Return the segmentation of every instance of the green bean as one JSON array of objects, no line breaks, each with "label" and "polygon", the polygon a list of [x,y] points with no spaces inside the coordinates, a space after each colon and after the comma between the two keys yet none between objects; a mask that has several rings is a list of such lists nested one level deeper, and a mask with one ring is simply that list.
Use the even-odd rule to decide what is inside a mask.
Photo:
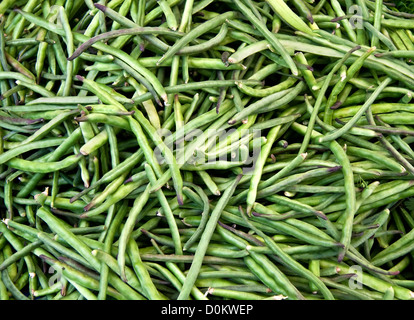
[{"label": "green bean", "polygon": [[[243,292],[221,288],[216,288],[212,287],[207,290],[207,293],[214,296],[225,297],[230,299],[245,300],[261,300],[265,298],[266,297],[255,293]],[[272,296],[276,299],[274,300],[282,299],[282,297],[278,296]]]},{"label": "green bean", "polygon": [[8,270],[3,270],[2,273],[2,281],[4,285],[11,293],[14,297],[15,299],[20,300],[31,300],[23,294],[16,286],[11,279],[7,271]]},{"label": "green bean", "polygon": [[[74,49],[72,31],[70,26],[69,21],[64,8],[60,6],[59,11],[59,18],[65,31],[66,35],[66,43],[69,57],[72,53]],[[65,85],[62,94],[66,96],[69,95],[72,83],[73,75],[74,70],[72,61],[68,60],[67,63],[66,72],[66,76]]]},{"label": "green bean", "polygon": [[289,198],[276,195],[272,195],[266,198],[273,202],[274,202],[288,206],[293,210],[305,213],[306,214],[310,213],[319,217],[325,220],[328,218],[321,211],[313,209],[312,207],[294,200],[290,199]]},{"label": "green bean", "polygon": [[243,217],[248,224],[250,228],[251,228],[263,238],[267,245],[271,248],[274,253],[280,257],[287,266],[294,269],[295,271],[300,273],[310,281],[315,284],[315,286],[319,289],[326,299],[334,299],[330,291],[326,287],[320,279],[310,272],[296,261],[291,258],[290,256],[283,252],[275,242],[261,231],[255,227],[249,222],[248,222],[247,218],[244,214]]},{"label": "green bean", "polygon": [[[294,235],[294,236],[307,241],[316,245],[318,244],[322,246],[332,247],[341,247],[342,245],[335,241],[328,235],[325,233],[321,233],[315,226],[297,219],[291,217],[284,222],[271,219],[262,218],[258,215],[254,214],[255,218],[251,220],[258,221],[267,222],[268,226],[276,229],[282,231],[287,234]],[[274,210],[264,207],[260,205],[255,205],[254,209],[259,213],[277,215]],[[306,232],[308,234],[308,238],[304,237]]]},{"label": "green bean", "polygon": [[130,212],[129,216],[121,233],[119,243],[119,251],[117,260],[121,276],[126,281],[125,268],[125,257],[126,247],[129,240],[130,234],[139,214],[145,204],[148,200],[149,196],[149,184],[144,192],[137,198],[134,204],[134,211]]},{"label": "green bean", "polygon": [[[108,209],[113,211],[109,213],[105,222],[108,224],[110,223],[107,233],[102,233],[99,239],[104,242],[103,249],[106,253],[111,251],[111,247],[113,243],[114,234],[116,230],[119,226],[120,220],[125,217],[126,211],[126,205],[121,205],[120,210],[115,214],[111,214],[118,207],[115,205]],[[108,265],[102,262],[101,266],[99,284],[99,290],[97,298],[100,300],[104,300],[106,297],[108,289],[108,281],[109,269]]]},{"label": "green bean", "polygon": [[286,105],[298,96],[300,92],[304,89],[305,85],[303,82],[299,82],[294,88],[283,90],[272,94],[265,97],[246,107],[241,111],[236,114],[228,123],[232,125],[240,121],[244,120],[247,116],[258,113],[262,113],[272,111],[276,109]]},{"label": "green bean", "polygon": [[103,123],[130,131],[131,129],[127,119],[126,120],[121,117],[114,115],[108,115],[96,113],[92,113],[90,114],[74,118],[80,123],[84,122],[89,124],[90,123]]},{"label": "green bean", "polygon": [[95,43],[101,40],[105,40],[113,38],[117,38],[123,35],[133,35],[156,34],[164,34],[177,36],[177,33],[171,31],[166,28],[154,27],[137,27],[129,29],[123,29],[113,30],[99,35],[91,38],[76,49],[74,53],[69,57],[69,61],[73,60],[81,55],[85,51]]},{"label": "green bean", "polygon": [[[130,126],[133,133],[135,134],[140,145],[144,149],[144,154],[148,161],[153,165],[155,172],[159,175],[161,175],[161,169],[157,161],[153,161],[153,153],[146,138],[143,133],[142,129],[139,123],[129,116],[127,116],[128,122]],[[84,83],[92,90],[97,94],[98,94],[100,98],[105,100],[105,102],[119,106],[120,110],[125,110],[123,106],[115,100],[107,93],[101,90],[94,83],[94,82],[87,79],[82,79],[83,83]],[[107,132],[103,131],[102,144],[106,139],[106,133]],[[81,148],[81,152],[85,153],[86,144]],[[96,142],[94,142],[89,144],[96,147]],[[134,114],[139,110],[133,110],[136,111]],[[87,152],[90,153],[90,151]]]},{"label": "green bean", "polygon": [[17,261],[23,257],[29,254],[35,248],[39,247],[42,242],[40,241],[36,241],[26,246],[22,249],[16,252],[11,256],[4,260],[0,265],[0,271],[2,271],[8,267],[8,266]]},{"label": "green bean", "polygon": [[[126,174],[125,173],[120,176],[107,185],[105,189],[100,193],[94,196],[92,200],[84,208],[85,211],[89,211],[90,209],[100,205],[103,202],[107,199],[107,197],[117,191],[117,190],[125,180],[126,176]],[[134,186],[138,188],[139,185]],[[146,182],[144,181],[143,180],[142,184]],[[142,177],[142,175],[139,176]]]},{"label": "green bean", "polygon": [[[148,116],[151,123],[156,129],[160,129],[161,127],[160,120],[155,107],[152,101],[148,100],[149,101],[145,101],[142,103]],[[128,78],[127,81],[132,84],[137,91],[137,94],[141,94],[145,93],[144,86],[139,84],[136,80],[132,78]],[[152,96],[155,96],[154,92]],[[132,113],[135,111],[129,111]]]},{"label": "green bean", "polygon": [[[324,118],[324,122],[327,122],[328,124],[332,124],[332,119],[330,118],[332,114],[332,108],[337,101],[337,96],[344,88],[348,82],[351,77],[352,79],[362,66],[364,62],[372,53],[376,48],[374,47],[368,50],[359,56],[351,65],[347,70],[344,78],[341,78],[341,81],[337,82],[337,83],[332,90],[330,95],[329,95],[327,104],[325,108]],[[385,82],[384,87],[390,83],[391,79]]]},{"label": "green bean", "polygon": [[[56,231],[62,238],[77,251],[86,259],[87,259],[95,270],[100,270],[100,265],[99,261],[91,254],[90,249],[87,245],[72,233],[67,227],[63,225],[62,221],[53,216],[53,215],[44,208],[38,208],[37,214],[41,219],[45,219],[48,223],[50,227]],[[109,281],[115,288],[128,297],[139,300],[143,298],[140,294],[135,291],[128,288],[121,280],[110,275],[109,277]]]},{"label": "green bean", "polygon": [[[72,134],[67,137],[64,142],[61,143],[59,147],[55,149],[55,150],[48,158],[49,161],[55,161],[68,150],[69,146],[70,147],[79,139],[81,135],[81,131],[79,129],[75,129],[72,133]],[[35,174],[27,184],[18,192],[17,197],[26,197],[42,178],[43,176],[40,172],[39,174]]]},{"label": "green bean", "polygon": [[298,75],[298,71],[296,66],[286,50],[279,41],[255,15],[251,12],[249,8],[239,1],[236,1],[235,4],[239,9],[269,42],[273,47],[280,54],[291,70],[294,75]]},{"label": "green bean", "polygon": [[[195,189],[202,202],[203,206],[203,211],[201,214],[201,219],[200,223],[197,228],[196,232],[187,240],[183,246],[183,251],[185,251],[194,244],[194,242],[198,240],[201,236],[207,223],[208,219],[208,214],[210,209],[209,205],[209,201],[207,196],[204,192],[202,188],[193,184],[187,183],[185,184]],[[189,192],[190,190],[186,185],[183,189],[184,194],[188,196],[190,196]]]},{"label": "green bean", "polygon": [[242,61],[247,57],[261,51],[266,50],[272,48],[267,40],[261,40],[263,41],[258,41],[248,45],[238,50],[230,56],[227,60],[227,62],[232,64],[241,62]]},{"label": "green bean", "polygon": [[[109,46],[99,42],[92,45],[96,48],[105,52],[121,59],[127,63],[137,71],[144,75],[153,84],[154,88],[157,92],[165,101],[166,95],[163,88],[154,74],[149,71],[145,68],[140,65],[136,60],[132,60],[131,57],[126,54],[118,49]],[[62,34],[64,33],[63,29],[57,28],[53,25],[42,19],[34,16],[27,12],[16,10],[21,14],[28,20],[41,26],[48,30],[57,33]],[[88,36],[81,35],[83,34],[73,32],[74,41],[85,42],[89,40]]]},{"label": "green bean", "polygon": [[16,158],[11,159],[5,162],[5,164],[15,169],[20,170],[26,170],[30,172],[39,173],[45,173],[52,172],[64,169],[69,167],[77,163],[81,159],[81,155],[72,155],[60,161],[54,162],[48,162],[32,161]]},{"label": "green bean", "polygon": [[[410,172],[414,172],[414,167],[410,164],[408,160],[407,161],[395,147],[386,139],[382,136],[379,137],[379,138],[381,142],[388,151],[392,157],[404,166],[404,168]],[[371,111],[369,108],[366,113],[366,117],[368,122],[372,125],[375,125],[375,121]]]},{"label": "green bean", "polygon": [[45,97],[54,97],[55,95],[54,93],[37,84],[21,80],[16,80],[16,84],[22,86],[23,86],[34,91],[35,92]]},{"label": "green bean", "polygon": [[95,183],[88,188],[84,189],[75,196],[71,198],[71,202],[78,200],[82,196],[92,190],[98,187],[99,185],[107,183],[112,181],[124,173],[129,171],[143,158],[143,153],[141,149],[134,153],[122,162],[116,167],[107,172]]},{"label": "green bean", "polygon": [[406,170],[403,166],[394,160],[390,159],[386,157],[380,152],[368,150],[357,147],[350,147],[346,149],[349,154],[359,156],[381,164],[393,171],[400,172],[405,172]]},{"label": "green bean", "polygon": [[278,0],[268,0],[265,2],[267,2],[277,15],[295,29],[300,30],[304,32],[312,32],[310,28],[306,25],[306,23],[299,18],[292,10],[289,6],[282,2]]},{"label": "green bean", "polygon": [[279,179],[285,176],[292,170],[298,166],[304,161],[305,161],[308,155],[307,153],[302,153],[298,155],[277,173],[273,176],[266,180],[259,183],[259,187],[260,189],[268,187]]},{"label": "green bean", "polygon": [[[273,291],[276,293],[281,293],[292,299],[303,299],[303,297],[297,289],[283,273],[263,255],[259,253],[251,252],[250,256],[245,256],[244,261],[249,269],[253,272],[253,274],[265,284]],[[249,248],[247,242],[233,235],[227,228],[219,227],[218,230],[224,236],[226,240],[242,248]],[[273,274],[278,276],[272,276],[265,270],[271,270]]]},{"label": "green bean", "polygon": [[274,86],[262,89],[258,89],[252,88],[240,82],[236,82],[237,85],[241,92],[242,92],[248,95],[256,97],[264,97],[270,94],[271,94],[285,90],[292,86],[297,80],[296,78],[292,77],[290,77],[284,81]]},{"label": "green bean", "polygon": [[[362,280],[363,284],[374,289],[375,290],[381,292],[385,292],[389,288],[390,284],[382,280],[377,279],[370,275],[363,273],[361,276]],[[401,286],[392,285],[396,295],[400,297],[400,299],[412,299],[412,292],[405,288],[399,287]],[[324,266],[338,266],[340,269],[340,274],[350,273],[351,268],[344,264],[339,264],[322,260],[321,263]],[[359,277],[358,276],[358,280],[361,280]]]},{"label": "green bean", "polygon": [[388,78],[382,82],[380,86],[378,86],[374,92],[364,104],[353,117],[352,119],[345,124],[342,128],[330,133],[325,135],[321,138],[320,137],[319,142],[324,142],[329,141],[335,139],[355,125],[355,124],[362,115],[370,106],[375,100],[378,96],[381,91],[391,82],[391,78]]},{"label": "green bean", "polygon": [[131,258],[132,263],[135,271],[144,289],[147,293],[149,299],[161,300],[163,298],[154,285],[150,278],[150,276],[147,270],[142,262],[137,244],[133,239],[130,239],[128,243],[127,249]]},{"label": "green bean", "polygon": [[[7,269],[7,271],[9,275],[12,279],[17,279],[19,275],[18,272],[18,268],[17,263],[12,263]],[[13,254],[13,249],[10,243],[7,243],[3,248],[3,258],[7,259],[9,257]]]},{"label": "green bean", "polygon": [[12,149],[9,150],[3,153],[0,157],[0,163],[4,163],[9,160],[16,157],[21,154],[31,150],[42,148],[48,148],[54,146],[60,145],[62,143],[62,139],[61,138],[58,138],[54,139],[46,139],[39,141],[35,141],[30,143],[24,144],[16,148]]},{"label": "green bean", "polygon": [[148,200],[149,196],[149,184],[143,193],[135,200],[134,205],[134,211],[130,212],[130,213],[123,229],[122,230],[119,241],[119,251],[117,260],[118,262],[119,271],[121,275],[122,279],[126,280],[125,269],[125,257],[126,247],[129,240],[130,234],[135,223],[144,206]]},{"label": "green bean", "polygon": [[29,85],[30,84],[36,79],[35,77],[30,70],[29,70],[22,64],[12,56],[6,52],[5,55],[5,57],[7,61],[10,65],[12,67],[18,72],[24,75],[32,81],[28,81]]},{"label": "green bean", "polygon": [[149,122],[143,115],[140,110],[134,109],[135,113],[134,112],[134,117],[139,121],[146,131],[151,137],[159,149],[158,149],[164,157],[167,164],[168,164],[174,184],[174,186],[177,196],[178,203],[183,204],[182,185],[183,183],[179,167],[178,167],[176,159],[167,145],[163,142],[158,134]]},{"label": "green bean", "polygon": [[248,192],[246,196],[247,212],[250,215],[254,203],[256,199],[257,192],[259,183],[260,182],[264,164],[267,157],[268,157],[271,148],[276,139],[278,133],[280,129],[280,126],[276,126],[270,130],[267,136],[267,142],[261,150],[258,159],[256,160],[255,167],[253,173],[253,177],[250,183]]},{"label": "green bean", "polygon": [[175,31],[178,28],[178,24],[173,12],[170,7],[166,0],[158,0],[157,1],[163,12],[166,19],[167,24],[169,27],[171,29]]},{"label": "green bean", "polygon": [[[4,236],[8,241],[16,250],[16,251],[20,251],[24,249],[23,245],[18,237],[11,232],[11,231],[7,229],[5,223],[0,223],[0,229]],[[27,267],[29,278],[29,282],[30,296],[32,296],[35,289],[34,279],[36,275],[34,261],[30,255],[24,255],[23,258]],[[20,294],[15,291],[15,287],[13,283],[10,278],[9,271],[5,267],[2,272],[2,279],[5,285],[12,293],[12,295],[14,291],[18,296]],[[11,254],[10,259],[14,259]],[[7,257],[3,263],[7,261]],[[13,262],[10,263],[13,264]],[[10,284],[9,282],[10,279]]]},{"label": "green bean", "polygon": [[86,208],[90,210],[89,210],[80,215],[79,218],[83,219],[88,218],[102,214],[106,210],[114,204],[124,199],[131,193],[142,185],[142,181],[133,182],[126,184],[124,184],[117,188],[115,192],[107,197],[106,201],[91,210],[89,206]]},{"label": "green bean", "polygon": [[[119,270],[117,266],[116,259],[109,254],[105,252],[98,249],[94,249],[91,253],[93,257],[98,259],[103,262],[107,264],[112,271],[113,271],[118,275],[120,275]],[[142,291],[142,287],[137,277],[136,277],[134,272],[128,267],[125,268],[126,277],[124,281],[123,279],[124,282],[129,284],[129,286],[133,288],[135,292],[140,291]],[[137,300],[145,300],[145,297],[140,295],[140,299]]]},{"label": "green bean", "polygon": [[228,19],[231,19],[236,14],[233,12],[228,12],[214,18],[195,28],[178,40],[174,45],[170,47],[164,55],[158,60],[157,65],[160,65],[162,62],[171,57],[181,49],[187,44],[201,35],[216,27],[220,25]]},{"label": "green bean", "polygon": [[11,1],[5,1],[1,3],[0,9],[0,13],[3,14],[7,11],[7,9],[11,7],[13,4],[13,2]]},{"label": "green bean", "polygon": [[[99,287],[98,280],[75,269],[70,266],[69,265],[57,260],[48,258],[48,257],[41,256],[46,262],[50,263],[53,267],[62,272],[62,275],[72,283],[76,283],[87,289],[95,290]],[[110,295],[110,296],[116,299],[121,300],[126,299],[118,292],[111,287],[107,289]],[[59,287],[62,285],[58,283]],[[39,295],[39,290],[38,293]]]},{"label": "green bean", "polygon": [[412,245],[411,241],[410,240],[412,236],[412,235],[411,231],[396,241],[388,247],[373,257],[372,262],[375,265],[380,265],[403,254],[409,250]]},{"label": "green bean", "polygon": [[[169,86],[165,87],[165,91],[169,94],[190,91],[200,89],[207,87],[219,87],[236,86],[235,81],[231,80],[214,80],[210,81],[206,80],[207,81],[194,82]],[[135,103],[139,103],[147,100],[151,98],[151,93],[145,93],[134,99]],[[260,84],[260,82],[256,80],[240,80],[240,81],[252,84]],[[207,69],[209,65],[205,65]]]},{"label": "green bean", "polygon": [[69,117],[77,113],[79,111],[74,111],[62,112],[61,111],[60,115],[51,120],[46,124],[44,125],[34,133],[21,142],[15,143],[17,147],[18,146],[21,145],[38,140],[42,138],[50,132],[55,127],[64,121]]},{"label": "green bean", "polygon": [[209,242],[218,220],[223,209],[232,195],[238,183],[242,176],[238,176],[234,181],[233,185],[223,193],[218,202],[211,214],[204,231],[200,238],[199,245],[195,253],[195,257],[192,263],[189,271],[183,284],[183,287],[178,298],[179,299],[187,299],[190,292],[193,286],[198,274]]},{"label": "green bean", "polygon": [[225,38],[227,34],[228,26],[227,28],[227,23],[224,23],[221,27],[219,33],[217,33],[217,35],[210,39],[202,43],[190,46],[186,46],[179,50],[176,54],[179,55],[184,55],[197,53],[206,51],[220,44]]},{"label": "green bean", "polygon": [[272,185],[259,190],[257,194],[258,198],[267,196],[273,194],[278,191],[283,189],[283,187],[292,185],[303,181],[308,178],[315,177],[321,177],[322,175],[326,175],[336,171],[340,169],[340,167],[334,167],[332,168],[327,168],[317,169],[311,170],[305,173],[300,173],[286,177],[280,181]]}]

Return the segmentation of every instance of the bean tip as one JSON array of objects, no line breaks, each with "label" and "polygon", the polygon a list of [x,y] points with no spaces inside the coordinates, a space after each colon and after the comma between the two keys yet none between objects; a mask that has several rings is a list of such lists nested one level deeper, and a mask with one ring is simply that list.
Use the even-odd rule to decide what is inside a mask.
[{"label": "bean tip", "polygon": [[234,58],[230,57],[227,59],[227,62],[233,64],[237,62]]},{"label": "bean tip", "polygon": [[[337,260],[340,264],[343,260],[345,256],[345,252],[346,254],[345,250],[342,250],[339,254]],[[340,244],[344,247],[342,248],[346,247],[341,243]]]},{"label": "bean tip", "polygon": [[345,245],[343,243],[339,242],[335,242],[336,246],[341,247],[339,248],[345,249]]},{"label": "bean tip", "polygon": [[341,16],[340,17],[336,17],[330,20],[330,22],[336,22],[341,20],[345,17]]},{"label": "bean tip", "polygon": [[180,206],[184,204],[183,197],[181,194],[177,194],[177,201]]},{"label": "bean tip", "polygon": [[343,166],[335,166],[333,167],[327,168],[328,172],[335,172],[343,168],[341,167]]},{"label": "bean tip", "polygon": [[76,53],[73,54],[67,58],[67,61],[71,61],[75,59],[75,58],[78,56],[74,54]]},{"label": "bean tip", "polygon": [[156,62],[157,67],[158,66],[164,61],[164,56],[160,56],[162,57]]},{"label": "bean tip", "polygon": [[92,201],[89,203],[83,208],[85,212],[90,210],[94,205],[94,202]]},{"label": "bean tip", "polygon": [[131,176],[130,178],[126,179],[123,184],[127,184],[131,182],[133,182],[131,181],[133,180]]},{"label": "bean tip", "polygon": [[[248,204],[246,208],[246,212],[249,217],[253,216],[252,215],[253,205],[249,204]],[[243,215],[244,210],[243,212],[243,209],[241,205],[239,206],[239,210]]]},{"label": "bean tip", "polygon": [[340,101],[338,101],[334,103],[330,108],[330,109],[334,110],[339,108],[342,104],[344,102]]},{"label": "bean tip", "polygon": [[349,51],[352,53],[362,48],[360,47],[362,46],[358,45],[354,47]]},{"label": "bean tip", "polygon": [[315,210],[315,214],[322,219],[326,221],[328,220],[328,217],[321,211],[317,210],[316,212]]},{"label": "bean tip", "polygon": [[89,153],[83,150],[82,149],[81,147],[80,154],[84,155],[82,156],[87,156],[88,154]]},{"label": "bean tip", "polygon": [[101,4],[97,3],[95,3],[94,6],[98,9],[104,12],[106,11],[107,7]]}]

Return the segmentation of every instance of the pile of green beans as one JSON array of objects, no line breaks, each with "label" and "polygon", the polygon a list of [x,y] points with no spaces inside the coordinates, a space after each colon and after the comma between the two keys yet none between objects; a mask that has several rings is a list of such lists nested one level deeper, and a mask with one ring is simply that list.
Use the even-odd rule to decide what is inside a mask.
[{"label": "pile of green beans", "polygon": [[96,0],[21,0],[0,2],[0,291],[0,300],[414,300],[414,65],[414,15],[381,0]]}]

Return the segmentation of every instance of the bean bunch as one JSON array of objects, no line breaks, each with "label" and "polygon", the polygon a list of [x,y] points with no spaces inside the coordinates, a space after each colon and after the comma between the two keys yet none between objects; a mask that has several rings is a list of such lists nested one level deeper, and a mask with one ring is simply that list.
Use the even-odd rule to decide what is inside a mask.
[{"label": "bean bunch", "polygon": [[412,101],[414,86],[414,14],[381,0],[197,0],[90,0],[0,1],[0,217],[0,300],[223,300],[405,300],[414,299],[414,150],[414,105]]}]

